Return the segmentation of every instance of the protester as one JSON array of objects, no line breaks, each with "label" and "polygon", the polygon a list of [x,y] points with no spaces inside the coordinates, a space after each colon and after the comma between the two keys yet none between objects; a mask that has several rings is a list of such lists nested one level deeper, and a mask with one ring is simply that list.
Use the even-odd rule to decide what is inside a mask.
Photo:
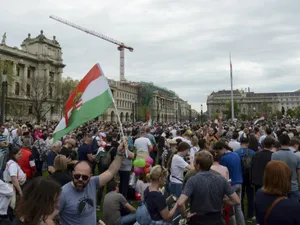
[{"label": "protester", "polygon": [[16,212],[16,218],[13,225],[55,225],[55,218],[58,213],[58,207],[59,197],[61,192],[61,188],[59,184],[52,180],[48,178],[39,177],[35,179],[30,183],[28,184],[24,190],[24,194],[21,198],[17,205]]},{"label": "protester", "polygon": [[287,197],[291,189],[292,171],[287,164],[281,161],[273,160],[267,164],[264,173],[264,180],[262,189],[258,190],[256,194],[256,200],[255,204],[256,214],[257,223],[267,225],[291,225],[300,224],[300,216],[299,218],[300,205],[299,201],[297,202],[293,199],[288,199]]},{"label": "protester", "polygon": [[72,181],[72,177],[67,171],[67,167],[68,159],[63,155],[57,155],[54,161],[54,172],[49,176],[56,181],[62,186],[63,186],[71,181]]},{"label": "protester", "polygon": [[195,168],[198,173],[194,176],[189,179],[186,184],[184,188],[183,192],[178,200],[178,206],[184,216],[187,217],[187,214],[185,212],[185,204],[190,197],[190,211],[191,215],[189,215],[190,219],[189,224],[194,225],[225,225],[222,214],[223,200],[227,195],[226,203],[232,205],[240,204],[240,200],[238,196],[234,191],[228,182],[224,177],[214,174],[209,171],[213,163],[213,156],[209,152],[205,150],[195,154]]},{"label": "protester", "polygon": [[121,142],[119,149],[118,154],[115,159],[112,163],[107,171],[98,176],[92,176],[92,168],[89,162],[83,161],[76,163],[74,167],[73,176],[73,181],[63,186],[62,190],[62,194],[60,200],[59,208],[62,225],[96,224],[96,192],[97,188],[101,188],[105,185],[116,175],[120,168],[123,157],[124,157],[125,143]]},{"label": "protester", "polygon": [[3,225],[11,225],[11,220],[8,214],[7,215],[9,205],[10,203],[10,199],[13,195],[13,187],[12,187],[8,184],[4,182],[0,179],[0,224]]},{"label": "protester", "polygon": [[151,170],[150,176],[151,182],[150,186],[145,190],[144,195],[145,201],[152,221],[151,221],[150,225],[157,225],[161,224],[166,225],[173,224],[169,221],[171,221],[176,212],[177,207],[177,203],[170,211],[167,205],[167,202],[163,194],[161,193],[160,188],[162,188],[165,184],[167,177],[168,173],[166,169],[165,170],[162,166],[156,165],[158,166],[154,166]]},{"label": "protester", "polygon": [[[136,220],[136,218],[135,214],[136,210],[126,199],[120,192],[119,194],[118,182],[114,179],[108,183],[107,186],[107,193],[105,196],[103,206],[103,222],[107,225],[129,225],[133,224]],[[128,211],[129,213],[125,215],[121,215],[121,211]]]}]

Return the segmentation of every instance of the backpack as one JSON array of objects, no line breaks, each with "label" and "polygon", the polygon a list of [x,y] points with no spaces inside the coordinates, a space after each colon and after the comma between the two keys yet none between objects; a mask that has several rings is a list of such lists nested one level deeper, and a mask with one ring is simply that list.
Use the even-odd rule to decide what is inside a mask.
[{"label": "backpack", "polygon": [[99,159],[100,157],[99,161],[100,165],[105,169],[108,169],[110,165],[112,160],[111,155],[111,151],[115,148],[113,147],[112,147],[108,150],[110,151],[103,151],[99,152]]},{"label": "backpack", "polygon": [[246,153],[245,154],[242,158],[241,160],[242,164],[243,173],[245,173],[249,172],[251,165],[252,156],[249,153],[249,149],[246,149]]},{"label": "backpack", "polygon": [[139,205],[136,212],[136,220],[139,224],[140,225],[148,225],[150,224],[152,220],[148,210],[147,205],[145,201],[141,201],[140,203],[139,201]]}]

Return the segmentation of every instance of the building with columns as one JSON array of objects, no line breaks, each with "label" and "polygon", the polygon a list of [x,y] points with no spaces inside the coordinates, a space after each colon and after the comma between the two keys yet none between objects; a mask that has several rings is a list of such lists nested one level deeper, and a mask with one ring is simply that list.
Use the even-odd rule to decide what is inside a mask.
[{"label": "building with columns", "polygon": [[59,101],[60,92],[59,88],[62,78],[62,74],[64,66],[62,58],[62,53],[60,45],[54,35],[52,40],[47,38],[46,37],[42,30],[37,37],[31,37],[30,33],[21,45],[21,50],[17,47],[11,47],[6,44],[6,34],[4,34],[0,45],[0,58],[2,66],[2,70],[1,73],[7,74],[7,87],[6,108],[5,117],[7,121],[11,119],[16,120],[36,120],[37,114],[36,110],[39,110],[39,116],[41,120],[56,120],[60,119],[61,111],[61,104],[57,104]]},{"label": "building with columns", "polygon": [[[41,121],[48,120],[61,120],[63,103],[60,99],[61,93],[62,72],[64,67],[62,56],[62,49],[55,36],[51,40],[45,36],[42,30],[39,35],[35,37],[28,36],[21,44],[21,48],[8,46],[6,42],[6,35],[3,36],[0,46],[0,81],[2,72],[7,74],[7,91],[5,119],[10,120],[37,121],[37,116],[34,110],[39,107],[42,112],[39,114]],[[191,120],[191,107],[188,102],[181,99],[177,96],[175,92],[145,82],[116,81],[108,79],[109,84],[114,98],[117,109],[112,105],[100,118],[100,120],[117,122],[118,116],[122,122],[145,121],[149,111],[153,121],[164,122],[174,122]]]},{"label": "building with columns", "polygon": [[[284,107],[285,112],[289,109],[293,109],[300,105],[300,90],[292,92],[283,92],[263,93],[259,93],[251,92],[249,88],[245,90],[233,90],[234,100],[237,104],[240,114],[246,114],[244,115],[254,116],[260,114],[270,115],[277,111],[281,111]],[[207,109],[208,117],[212,118],[217,111],[222,110],[226,110],[226,103],[231,101],[231,90],[222,90],[217,92],[212,92],[207,98]]]}]

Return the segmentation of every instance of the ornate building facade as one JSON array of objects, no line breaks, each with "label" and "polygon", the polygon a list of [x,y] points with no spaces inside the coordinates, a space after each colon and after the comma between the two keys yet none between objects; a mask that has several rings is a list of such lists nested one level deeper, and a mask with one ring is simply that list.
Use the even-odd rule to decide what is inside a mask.
[{"label": "ornate building facade", "polygon": [[[66,66],[63,63],[61,47],[54,35],[53,39],[47,39],[42,30],[37,37],[33,37],[29,34],[21,45],[21,50],[17,47],[11,47],[6,44],[6,35],[3,36],[0,46],[0,82],[2,73],[7,75],[7,89],[5,115],[5,120],[28,120],[32,121],[57,120],[61,119],[63,108],[63,104],[61,96],[61,88],[63,68]],[[167,122],[174,122],[191,120],[191,107],[188,102],[181,99],[177,96],[175,92],[156,86],[152,83],[140,82],[116,81],[109,79],[108,81],[115,101],[116,107],[113,104],[100,118],[101,120],[117,122],[119,116],[121,122],[132,121],[145,121],[149,111],[152,121]],[[40,111],[38,116],[36,111]]]},{"label": "ornate building facade", "polygon": [[[298,106],[300,106],[300,91],[290,92],[284,92],[262,93],[257,93],[251,92],[249,88],[248,91],[238,90],[234,90],[234,101],[237,103],[240,114],[253,115],[260,113],[268,114],[277,111],[281,111],[283,106],[284,110],[293,109]],[[210,118],[219,110],[226,110],[226,103],[231,101],[231,90],[221,90],[223,91],[213,92],[207,97],[207,109],[208,117]]]},{"label": "ornate building facade", "polygon": [[6,44],[6,33],[3,37],[0,46],[0,58],[2,66],[1,73],[7,75],[7,81],[6,112],[5,114],[6,120],[14,119],[29,120],[35,120],[37,116],[41,120],[58,120],[61,114],[60,111],[61,111],[58,97],[60,92],[59,85],[61,83],[63,68],[66,66],[63,64],[61,48],[54,35],[52,40],[46,38],[42,30],[37,37],[33,38],[28,33],[28,36],[21,45],[21,50],[17,47],[11,47]]}]

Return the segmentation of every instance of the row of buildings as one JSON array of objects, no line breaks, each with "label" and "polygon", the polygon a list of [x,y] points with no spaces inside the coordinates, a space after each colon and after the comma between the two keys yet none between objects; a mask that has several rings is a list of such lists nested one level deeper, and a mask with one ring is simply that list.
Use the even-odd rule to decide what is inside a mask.
[{"label": "row of buildings", "polygon": [[[62,117],[63,103],[60,98],[61,92],[62,73],[64,66],[62,56],[62,49],[55,36],[51,39],[46,38],[42,30],[37,37],[31,37],[30,33],[21,45],[21,49],[6,45],[6,34],[3,35],[0,47],[0,74],[7,74],[6,82],[7,88],[6,99],[5,116],[6,120],[58,120]],[[158,87],[151,83],[140,82],[140,83],[133,82],[109,80],[109,84],[111,88],[116,104],[120,118],[122,122],[131,121],[144,121],[147,117],[149,111],[152,119],[152,120],[162,122],[173,122],[190,120],[198,117],[198,113],[192,109],[190,104],[177,96],[173,91]],[[112,105],[100,119],[110,121],[117,121],[116,109]],[[5,79],[2,75],[1,79]]]},{"label": "row of buildings", "polygon": [[[300,90],[293,92],[283,92],[263,93],[259,93],[251,92],[249,88],[245,90],[234,90],[233,93],[234,100],[236,103],[240,114],[243,114],[253,116],[260,114],[270,115],[277,111],[285,111],[285,112],[289,109],[294,109],[298,106],[300,106]],[[231,101],[231,90],[222,90],[217,92],[212,92],[207,98],[207,113],[209,118],[213,117],[215,113],[221,110],[226,111],[226,103]]]}]

